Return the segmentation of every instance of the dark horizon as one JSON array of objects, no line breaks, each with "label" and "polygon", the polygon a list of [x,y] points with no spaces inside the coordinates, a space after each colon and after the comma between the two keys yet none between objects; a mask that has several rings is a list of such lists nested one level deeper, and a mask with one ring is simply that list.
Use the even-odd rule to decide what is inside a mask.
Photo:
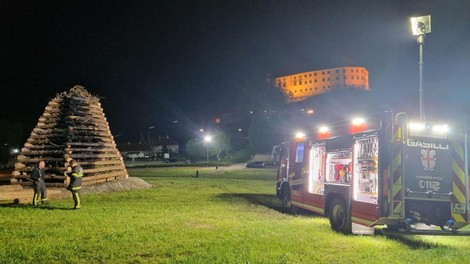
[{"label": "dark horizon", "polygon": [[254,108],[269,105],[264,91],[269,85],[266,79],[299,72],[346,66],[358,66],[368,68],[371,91],[377,100],[395,106],[412,107],[418,100],[418,46],[410,28],[410,17],[416,15],[432,15],[432,31],[426,38],[424,49],[424,94],[427,116],[455,116],[463,111],[470,96],[464,87],[469,84],[470,39],[466,33],[470,27],[470,20],[467,15],[470,5],[469,1],[455,1],[448,3],[440,1],[395,1],[387,3],[375,1],[285,1],[259,2],[246,0],[234,2],[206,1],[102,1],[98,3],[85,1],[1,1],[0,8],[1,91],[0,118],[21,123],[26,128],[33,128],[49,100],[59,93],[67,90],[77,84],[82,85],[91,93],[101,97],[101,102],[113,134],[134,141],[151,126],[157,126],[159,134],[188,133],[207,126],[224,113],[242,113]]}]

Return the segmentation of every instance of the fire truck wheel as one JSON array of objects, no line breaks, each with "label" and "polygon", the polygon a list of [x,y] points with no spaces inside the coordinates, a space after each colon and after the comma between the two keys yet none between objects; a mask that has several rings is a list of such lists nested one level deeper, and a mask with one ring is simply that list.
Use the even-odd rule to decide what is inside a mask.
[{"label": "fire truck wheel", "polygon": [[283,208],[286,213],[290,213],[291,206],[291,197],[290,192],[291,191],[287,190],[285,191],[284,192],[282,201],[283,203]]},{"label": "fire truck wheel", "polygon": [[283,208],[284,212],[290,214],[294,214],[297,212],[297,208],[293,206],[292,207],[291,200],[291,195],[289,190],[285,190],[287,191],[284,191],[282,202],[283,202]]},{"label": "fire truck wheel", "polygon": [[346,209],[346,206],[343,200],[339,198],[335,198],[331,203],[329,211],[329,216],[330,224],[333,230],[347,234],[351,233],[351,220],[349,216],[349,214]]}]

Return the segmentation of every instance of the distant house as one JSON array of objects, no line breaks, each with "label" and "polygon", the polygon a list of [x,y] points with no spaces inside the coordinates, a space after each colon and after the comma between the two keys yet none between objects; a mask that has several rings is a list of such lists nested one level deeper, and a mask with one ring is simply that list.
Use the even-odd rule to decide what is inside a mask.
[{"label": "distant house", "polygon": [[120,152],[122,156],[122,157],[134,160],[134,159],[139,158],[148,158],[149,156],[149,149],[145,145],[140,142],[134,143],[129,142],[127,143],[123,143],[117,144],[117,147]]},{"label": "distant house", "polygon": [[164,137],[159,137],[152,148],[153,152],[158,154],[162,153],[177,154],[179,153],[179,144],[168,136]]},{"label": "distant house", "polygon": [[179,146],[177,142],[172,139],[168,136],[164,137],[159,137],[154,142],[152,139],[152,145],[149,149],[148,145],[141,142],[131,143],[133,142],[123,143],[117,144],[117,147],[123,157],[125,158],[134,160],[135,159],[144,158],[161,159],[159,158],[167,159],[174,156],[179,153]]}]

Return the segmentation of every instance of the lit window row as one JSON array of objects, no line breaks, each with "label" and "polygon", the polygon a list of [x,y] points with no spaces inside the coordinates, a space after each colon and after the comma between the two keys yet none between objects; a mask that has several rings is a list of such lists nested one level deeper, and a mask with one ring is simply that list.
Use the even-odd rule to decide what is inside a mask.
[{"label": "lit window row", "polygon": [[[320,72],[313,72],[313,75],[312,73],[296,75],[292,76],[293,80],[300,79],[314,76],[318,76]],[[364,69],[358,70],[360,69],[350,69],[350,72],[353,73],[364,73]],[[331,71],[329,70],[325,70],[327,71],[321,71],[321,75],[327,75],[331,74]],[[336,69],[335,72],[336,73],[340,73],[340,69]],[[343,74],[347,73],[346,72],[346,69],[342,69]],[[285,82],[286,81],[286,77],[285,77],[281,79]]]},{"label": "lit window row", "polygon": [[[312,81],[313,80],[305,81],[301,80],[303,79],[299,79],[298,81],[294,79],[293,84],[295,86],[299,85],[303,85],[312,84]],[[353,76],[349,78],[353,80],[355,79],[358,80],[364,80],[364,76]],[[331,78],[329,77],[327,79],[323,78],[322,77],[321,82],[326,82],[331,81]],[[340,77],[336,75],[335,80],[340,80]],[[314,78],[313,82],[317,84],[318,80]],[[344,80],[348,79],[348,78],[345,74],[343,78]],[[286,83],[282,83],[282,86],[282,87],[286,87]],[[278,86],[281,86],[281,83],[279,82],[278,81]]]}]

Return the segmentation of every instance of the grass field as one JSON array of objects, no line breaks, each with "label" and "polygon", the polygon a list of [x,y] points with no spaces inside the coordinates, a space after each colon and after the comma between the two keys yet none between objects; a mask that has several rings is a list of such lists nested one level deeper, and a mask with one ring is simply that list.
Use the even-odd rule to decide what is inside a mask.
[{"label": "grass field", "polygon": [[26,205],[0,205],[0,263],[463,263],[470,263],[470,237],[345,236],[331,231],[327,218],[306,214],[292,216],[282,213],[274,194],[275,171],[268,169],[219,170],[199,168],[199,178],[194,178],[195,168],[160,168],[156,169],[134,169],[129,171],[129,175],[139,177],[153,184],[155,188],[126,192],[83,195],[83,207],[79,210],[68,210],[72,205],[71,199],[52,200],[50,205],[38,207]]}]

